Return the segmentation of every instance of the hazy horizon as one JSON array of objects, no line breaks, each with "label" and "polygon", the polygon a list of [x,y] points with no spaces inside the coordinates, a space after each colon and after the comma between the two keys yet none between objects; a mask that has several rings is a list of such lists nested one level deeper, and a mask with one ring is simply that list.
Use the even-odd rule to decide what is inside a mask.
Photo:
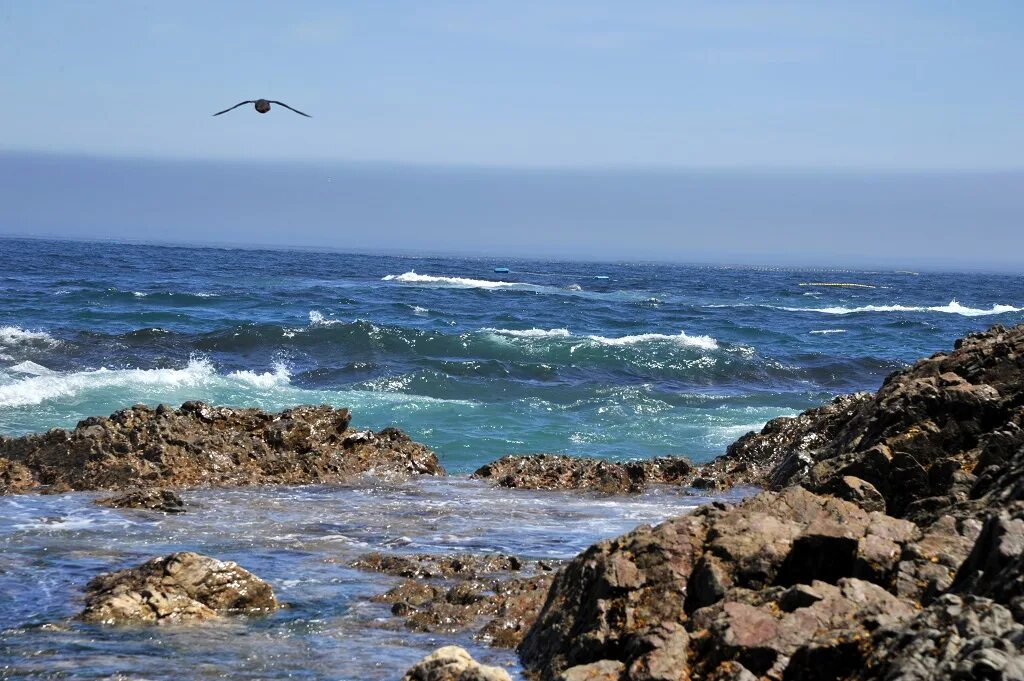
[{"label": "hazy horizon", "polygon": [[[1024,241],[1016,218],[1024,213],[1024,172],[978,173],[897,173],[653,170],[545,170],[316,162],[270,163],[105,159],[89,156],[0,153],[0,234],[15,237],[61,238],[222,247],[291,248],[412,255],[418,254],[600,261],[631,261],[809,267],[874,267],[961,270],[1021,271]],[[935,235],[960,235],[955,244]]]}]

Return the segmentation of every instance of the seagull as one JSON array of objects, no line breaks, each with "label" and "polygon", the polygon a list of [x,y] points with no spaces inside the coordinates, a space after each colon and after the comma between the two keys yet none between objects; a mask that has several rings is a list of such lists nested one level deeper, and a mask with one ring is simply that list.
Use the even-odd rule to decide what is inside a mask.
[{"label": "seagull", "polygon": [[306,117],[311,117],[311,116],[295,109],[282,102],[274,100],[259,99],[257,100],[247,100],[212,115],[218,116],[245,104],[253,103],[257,112],[262,114],[269,112],[271,108],[271,104],[276,104],[284,107],[296,113]]}]

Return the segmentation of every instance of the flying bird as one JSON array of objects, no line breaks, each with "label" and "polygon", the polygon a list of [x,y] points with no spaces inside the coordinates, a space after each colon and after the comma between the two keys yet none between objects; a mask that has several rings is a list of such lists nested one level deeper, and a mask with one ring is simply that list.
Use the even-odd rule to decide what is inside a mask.
[{"label": "flying bird", "polygon": [[276,104],[284,107],[296,113],[306,117],[311,117],[311,116],[298,110],[293,108],[282,102],[274,100],[259,99],[257,100],[246,100],[224,110],[213,114],[213,116],[218,116],[245,104],[253,103],[257,112],[262,114],[269,112],[271,108],[271,104]]}]

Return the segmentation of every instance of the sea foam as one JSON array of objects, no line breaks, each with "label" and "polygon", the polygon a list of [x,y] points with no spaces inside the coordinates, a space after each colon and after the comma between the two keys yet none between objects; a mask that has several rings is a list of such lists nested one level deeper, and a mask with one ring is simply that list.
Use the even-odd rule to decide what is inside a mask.
[{"label": "sea foam", "polygon": [[396,281],[406,283],[416,283],[455,287],[492,289],[505,288],[542,288],[532,284],[524,283],[474,279],[461,277],[451,277],[419,274],[414,271],[410,271],[399,275],[390,274],[383,277],[383,281]]},{"label": "sea foam", "polygon": [[0,327],[0,345],[9,347],[19,345],[43,345],[51,347],[58,345],[60,343],[47,333],[42,331],[30,331],[14,326]]},{"label": "sea foam", "polygon": [[781,307],[777,309],[795,312],[812,312],[837,315],[872,312],[931,312],[953,314],[972,317],[994,315],[1024,311],[1023,308],[1000,304],[996,304],[988,309],[981,309],[964,306],[954,298],[949,304],[942,306],[909,306],[896,304],[892,305],[869,305],[857,307],[849,307],[837,306],[818,308]]},{"label": "sea foam", "polygon": [[669,342],[689,347],[693,347],[708,350],[714,350],[719,348],[718,341],[710,336],[703,335],[691,336],[682,331],[675,335],[652,333],[629,335],[621,337],[608,337],[597,335],[575,336],[567,329],[562,328],[550,329],[534,329],[519,330],[486,328],[481,331],[503,336],[528,339],[553,338],[563,338],[587,341],[602,345],[613,346],[622,346],[638,344],[648,342]]}]

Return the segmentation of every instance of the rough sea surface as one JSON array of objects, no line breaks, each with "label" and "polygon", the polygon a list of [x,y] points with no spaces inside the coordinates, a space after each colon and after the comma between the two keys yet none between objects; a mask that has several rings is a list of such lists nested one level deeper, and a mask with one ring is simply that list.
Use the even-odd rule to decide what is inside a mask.
[{"label": "rough sea surface", "polygon": [[[88,493],[0,498],[0,678],[244,678],[395,679],[420,656],[450,641],[468,646],[479,660],[515,666],[513,653],[488,649],[466,635],[436,636],[395,629],[387,607],[368,601],[396,580],[350,569],[347,561],[370,550],[422,552],[503,551],[526,557],[570,557],[594,541],[685,511],[708,500],[680,490],[656,490],[631,498],[491,490],[464,475],[503,454],[545,451],[624,459],[676,453],[707,461],[745,432],[848,391],[877,388],[888,373],[952,343],[969,331],[1024,322],[1024,278],[1006,275],[780,269],[379,256],[305,252],[175,248],[94,243],[0,240],[0,433],[10,435],[64,426],[137,403],[177,405],[186,400],[278,409],[306,402],[352,407],[355,427],[399,426],[434,449],[455,478],[388,483],[366,479],[347,486],[192,491],[184,494],[191,511],[174,516],[100,508]],[[237,562],[267,580],[291,607],[265,619],[242,619],[198,628],[112,629],[67,622],[80,609],[82,588],[92,576],[177,550],[193,550]]]}]

